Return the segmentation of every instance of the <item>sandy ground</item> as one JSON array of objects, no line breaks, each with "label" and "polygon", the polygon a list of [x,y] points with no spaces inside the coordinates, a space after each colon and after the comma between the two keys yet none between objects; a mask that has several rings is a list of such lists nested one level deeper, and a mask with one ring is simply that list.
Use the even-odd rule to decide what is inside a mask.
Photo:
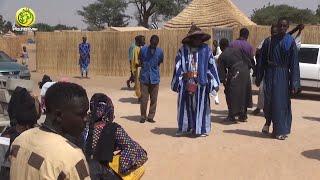
[{"label": "sandy ground", "polygon": [[[125,87],[126,77],[91,77],[91,79],[82,79],[69,77],[71,81],[79,84],[85,87],[90,98],[96,92],[106,93],[114,101],[116,117],[115,121],[124,127],[131,137],[144,147],[148,153],[149,161],[145,164],[146,172],[142,180],[172,180],[176,179],[187,180],[256,180],[316,180],[320,179],[320,113],[319,108],[320,92],[305,92],[298,97],[292,100],[293,112],[293,118],[292,133],[288,139],[284,141],[275,140],[261,133],[261,129],[264,123],[264,117],[249,116],[249,122],[229,125],[222,123],[223,119],[227,114],[227,108],[224,98],[223,87],[219,93],[220,99],[220,105],[212,105],[212,133],[206,138],[179,137],[174,136],[177,128],[176,111],[177,95],[169,89],[171,78],[162,78],[155,124],[139,124],[140,113],[139,106],[133,92]],[[32,77],[35,83],[34,93],[39,95],[39,90],[36,85],[43,74],[33,72]],[[53,80],[57,80],[61,76],[52,76]],[[34,64],[29,68],[34,71]],[[256,94],[253,102],[257,102]]]}]

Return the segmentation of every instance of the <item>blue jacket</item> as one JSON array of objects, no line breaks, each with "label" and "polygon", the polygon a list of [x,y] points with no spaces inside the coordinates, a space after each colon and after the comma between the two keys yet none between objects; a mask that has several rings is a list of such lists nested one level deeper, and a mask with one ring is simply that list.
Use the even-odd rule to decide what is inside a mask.
[{"label": "blue jacket", "polygon": [[160,80],[160,72],[159,67],[162,62],[163,64],[163,52],[161,48],[157,47],[153,55],[151,52],[151,48],[150,50],[149,46],[143,46],[140,51],[139,58],[141,62],[141,69],[140,78],[140,82],[146,84],[159,84]]}]

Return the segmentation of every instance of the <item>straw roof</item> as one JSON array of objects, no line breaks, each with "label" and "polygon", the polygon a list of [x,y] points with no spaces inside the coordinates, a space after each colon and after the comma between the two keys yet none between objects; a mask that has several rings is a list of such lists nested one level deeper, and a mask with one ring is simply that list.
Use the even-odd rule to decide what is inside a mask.
[{"label": "straw roof", "polygon": [[16,35],[12,32],[9,30],[5,35],[4,33],[3,37],[16,37]]},{"label": "straw roof", "polygon": [[182,12],[172,19],[167,22],[164,26],[164,29],[173,29],[186,28],[190,28],[192,22],[196,23],[199,27],[203,28],[212,27],[225,27],[246,26],[255,25],[255,23],[253,22],[242,12],[229,0],[193,0]]},{"label": "straw roof", "polygon": [[144,27],[139,26],[137,27],[111,27],[104,30],[109,31],[117,31],[121,32],[136,31],[145,31],[150,30]]}]

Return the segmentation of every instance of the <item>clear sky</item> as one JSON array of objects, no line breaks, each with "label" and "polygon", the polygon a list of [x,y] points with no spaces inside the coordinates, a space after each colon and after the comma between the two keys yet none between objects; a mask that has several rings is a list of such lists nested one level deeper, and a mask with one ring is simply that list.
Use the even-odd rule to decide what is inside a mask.
[{"label": "clear sky", "polygon": [[[82,20],[81,16],[76,14],[76,10],[80,10],[82,6],[85,6],[92,2],[96,0],[0,0],[0,14],[4,16],[5,19],[14,22],[15,14],[18,9],[26,6],[32,8],[35,12],[37,16],[36,22],[43,22],[47,23],[51,25],[55,25],[59,23],[64,24],[71,26],[76,26],[80,28],[86,28],[87,26]],[[320,4],[320,0],[232,0],[233,3],[248,16],[252,15],[253,9],[263,7],[263,5],[267,5],[269,2],[273,4],[286,4],[297,7],[302,8],[308,8],[313,10],[317,10],[317,5]],[[130,6],[126,12],[132,17],[136,9],[134,7]],[[138,23],[134,20],[130,24],[132,27]]]}]

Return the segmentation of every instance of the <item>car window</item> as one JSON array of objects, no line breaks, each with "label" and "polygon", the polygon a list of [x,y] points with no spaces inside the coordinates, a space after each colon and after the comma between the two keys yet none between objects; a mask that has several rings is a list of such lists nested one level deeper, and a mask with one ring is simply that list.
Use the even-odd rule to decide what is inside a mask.
[{"label": "car window", "polygon": [[0,51],[0,62],[11,62],[12,60],[8,55],[3,52]]},{"label": "car window", "polygon": [[300,63],[317,64],[318,55],[319,51],[319,48],[301,48],[298,55],[299,61]]}]

